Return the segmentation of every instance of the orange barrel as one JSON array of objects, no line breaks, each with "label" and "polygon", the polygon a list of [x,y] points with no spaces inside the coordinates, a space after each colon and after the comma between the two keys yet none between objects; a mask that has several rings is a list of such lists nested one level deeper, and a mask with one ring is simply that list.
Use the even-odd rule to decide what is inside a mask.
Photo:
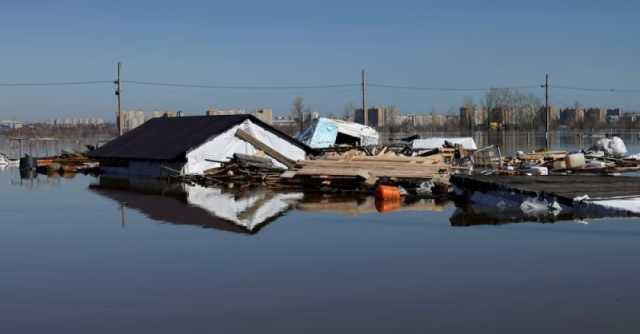
[{"label": "orange barrel", "polygon": [[401,202],[400,198],[396,199],[386,200],[381,200],[379,199],[375,201],[375,206],[378,212],[383,213],[392,211],[397,209],[401,207]]},{"label": "orange barrel", "polygon": [[377,200],[388,201],[390,200],[395,201],[399,201],[401,197],[399,188],[394,186],[390,186],[380,185],[376,188],[375,195],[375,196]]}]

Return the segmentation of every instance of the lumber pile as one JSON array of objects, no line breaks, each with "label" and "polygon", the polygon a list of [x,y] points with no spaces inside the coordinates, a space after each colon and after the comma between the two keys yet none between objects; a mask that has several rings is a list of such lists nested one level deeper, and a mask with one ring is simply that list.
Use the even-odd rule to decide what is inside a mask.
[{"label": "lumber pile", "polygon": [[312,160],[298,161],[293,169],[284,173],[282,177],[286,179],[301,179],[306,184],[314,184],[319,182],[326,186],[334,186],[340,181],[350,180],[362,187],[370,187],[382,181],[423,180],[444,180],[450,169],[450,165],[445,163],[443,155],[437,154],[424,157],[408,157],[391,152],[373,156],[364,155],[357,152],[351,151],[338,155],[331,155],[318,159]]}]

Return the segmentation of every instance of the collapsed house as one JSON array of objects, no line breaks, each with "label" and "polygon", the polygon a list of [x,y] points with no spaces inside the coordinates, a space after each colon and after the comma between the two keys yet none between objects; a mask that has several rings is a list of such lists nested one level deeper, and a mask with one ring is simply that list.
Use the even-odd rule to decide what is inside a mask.
[{"label": "collapsed house", "polygon": [[99,161],[102,173],[109,175],[130,176],[161,177],[175,175],[197,175],[211,169],[218,168],[237,154],[260,156],[271,160],[275,166],[285,169],[290,168],[296,161],[304,160],[306,155],[311,149],[280,131],[251,115],[221,115],[219,116],[197,116],[153,119],[120,137],[89,153],[89,157]]},{"label": "collapsed house", "polygon": [[323,149],[338,145],[365,146],[377,145],[379,140],[379,136],[377,131],[371,127],[351,122],[320,117],[314,120],[310,126],[295,138],[313,149]]}]

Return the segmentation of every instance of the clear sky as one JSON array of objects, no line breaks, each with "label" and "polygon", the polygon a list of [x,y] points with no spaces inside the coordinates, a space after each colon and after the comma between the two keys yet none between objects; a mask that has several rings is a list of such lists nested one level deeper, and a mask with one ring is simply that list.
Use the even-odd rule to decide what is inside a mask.
[{"label": "clear sky", "polygon": [[[332,1],[240,1],[4,1],[0,13],[0,83],[113,80],[117,61],[123,61],[124,80],[151,81],[214,85],[310,85],[358,83],[361,69],[367,69],[370,83],[430,87],[479,88],[494,86],[534,86],[543,83],[545,71],[550,73],[552,84],[583,87],[640,89],[640,1]],[[268,90],[234,90],[144,86],[125,84],[123,94],[124,109],[180,109],[189,114],[202,114],[207,107],[251,109],[260,106],[272,107],[277,115],[287,113],[295,96],[300,95],[311,108],[319,112],[341,114],[346,103],[360,104],[359,88]],[[102,117],[110,120],[116,111],[112,83],[85,86],[19,87],[0,86],[0,118],[43,119],[62,117]],[[403,90],[370,87],[369,104],[394,104],[407,113],[442,111],[457,108],[467,96],[479,100],[484,93]],[[640,111],[640,92],[615,93],[552,89],[551,102],[560,105],[570,105],[577,101],[587,105],[619,106]],[[528,89],[542,97],[543,90]]]}]

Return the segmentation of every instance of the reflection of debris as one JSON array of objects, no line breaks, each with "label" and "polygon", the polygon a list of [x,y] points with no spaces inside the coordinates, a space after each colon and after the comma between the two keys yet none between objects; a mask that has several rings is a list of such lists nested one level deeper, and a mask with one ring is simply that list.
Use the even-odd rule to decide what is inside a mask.
[{"label": "reflection of debris", "polygon": [[561,211],[561,207],[559,203],[555,201],[549,202],[546,200],[540,200],[536,198],[527,198],[521,203],[520,208],[524,214],[529,215],[538,215],[542,213],[549,213],[555,215],[559,214]]},{"label": "reflection of debris", "polygon": [[503,225],[504,224],[533,222],[544,223],[571,222],[581,224],[588,224],[587,219],[591,219],[604,218],[609,216],[594,212],[561,212],[554,214],[547,211],[539,212],[534,214],[521,212],[523,211],[519,209],[496,210],[494,208],[473,204],[468,204],[460,203],[450,218],[451,226]]},{"label": "reflection of debris", "polygon": [[15,159],[10,159],[6,154],[2,153],[0,153],[0,166],[16,166],[19,164],[19,160]]},{"label": "reflection of debris", "polygon": [[389,204],[384,204],[384,201],[378,201],[372,196],[345,195],[333,194],[332,195],[313,193],[306,193],[303,200],[296,205],[296,209],[304,211],[320,213],[334,213],[354,216],[379,212],[382,210],[393,208],[393,212],[439,212],[443,210],[444,204],[434,199],[420,198],[404,198],[400,201]]},{"label": "reflection of debris", "polygon": [[[562,212],[582,212],[597,213],[603,215],[625,215],[634,216],[640,214],[640,180],[636,177],[582,176],[474,176],[454,175],[451,179],[452,184],[461,190],[462,200],[482,204],[493,202],[497,199],[504,200],[508,203],[513,203],[508,207],[519,207],[531,211],[535,211],[539,203],[547,203],[542,205],[547,207],[546,211],[553,212],[559,209],[556,203],[562,206]],[[538,204],[526,203],[531,197],[539,202]],[[486,201],[482,198],[492,198]]]}]

